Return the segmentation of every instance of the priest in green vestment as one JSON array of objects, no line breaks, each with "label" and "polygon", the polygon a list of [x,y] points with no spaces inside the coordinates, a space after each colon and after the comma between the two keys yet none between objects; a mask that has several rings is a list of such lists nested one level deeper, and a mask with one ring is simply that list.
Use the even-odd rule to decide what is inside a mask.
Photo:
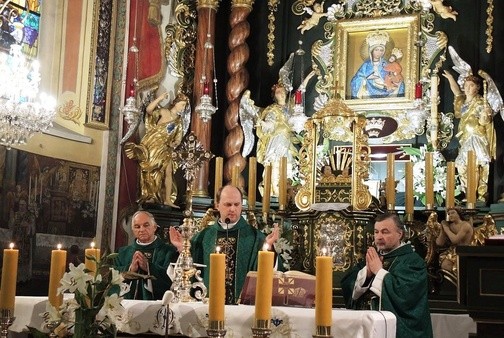
[{"label": "priest in green vestment", "polygon": [[396,338],[428,338],[433,337],[432,327],[428,303],[428,283],[426,266],[423,259],[415,252],[410,244],[402,242],[405,230],[398,216],[394,214],[385,214],[377,216],[374,228],[374,241],[377,248],[369,247],[366,254],[366,261],[358,264],[345,275],[341,282],[344,297],[347,308],[386,311],[394,313],[397,319]]},{"label": "priest in green vestment", "polygon": [[[202,273],[205,285],[209,286],[210,253],[215,253],[218,245],[221,251],[226,254],[226,304],[236,304],[240,295],[247,273],[257,269],[257,261],[258,251],[262,249],[266,242],[270,250],[279,236],[278,226],[275,226],[272,233],[266,236],[259,230],[248,224],[242,216],[242,193],[237,187],[226,185],[220,189],[216,195],[215,207],[219,213],[217,222],[207,227],[195,235],[191,240],[191,254],[194,263],[203,264]],[[182,251],[182,239],[180,234],[175,228],[170,227],[170,239],[173,245]]]},{"label": "priest in green vestment", "polygon": [[130,287],[129,292],[124,295],[124,299],[157,300],[161,300],[165,292],[171,288],[171,282],[166,272],[170,263],[176,261],[178,254],[175,247],[156,236],[155,233],[158,227],[152,214],[146,211],[137,211],[132,218],[132,229],[135,236],[135,242],[131,245],[120,248],[114,264],[117,270],[124,273],[125,281]]}]

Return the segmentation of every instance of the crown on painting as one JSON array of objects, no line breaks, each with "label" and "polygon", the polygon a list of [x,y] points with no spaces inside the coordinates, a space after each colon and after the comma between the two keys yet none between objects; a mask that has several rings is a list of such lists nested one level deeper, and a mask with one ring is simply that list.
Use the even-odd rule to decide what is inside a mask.
[{"label": "crown on painting", "polygon": [[391,52],[391,55],[395,56],[397,60],[398,59],[403,57],[403,53],[401,49],[397,48],[393,48]]},{"label": "crown on painting", "polygon": [[384,31],[382,32],[381,32],[377,30],[368,34],[366,38],[366,42],[369,48],[375,47],[381,45],[381,46],[385,46],[387,42],[389,42],[390,37],[388,33]]}]

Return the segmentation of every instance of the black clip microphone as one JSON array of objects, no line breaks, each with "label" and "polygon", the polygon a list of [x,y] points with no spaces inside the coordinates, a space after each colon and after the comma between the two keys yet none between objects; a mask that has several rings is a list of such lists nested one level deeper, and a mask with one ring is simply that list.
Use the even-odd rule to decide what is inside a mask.
[{"label": "black clip microphone", "polygon": [[226,217],[224,221],[226,224],[226,256],[228,252],[229,240],[229,225],[231,221],[230,218]]}]

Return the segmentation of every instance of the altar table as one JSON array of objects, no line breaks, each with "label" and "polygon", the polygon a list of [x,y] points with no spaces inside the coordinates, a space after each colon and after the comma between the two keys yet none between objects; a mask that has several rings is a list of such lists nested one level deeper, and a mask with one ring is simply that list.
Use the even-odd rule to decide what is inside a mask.
[{"label": "altar table", "polygon": [[[332,335],[336,337],[389,338],[395,338],[396,324],[396,317],[389,311],[358,311],[342,309],[333,309]],[[161,301],[146,301],[124,300],[122,304],[126,310],[128,320],[117,328],[122,332],[130,334],[137,334],[150,332],[164,336],[163,315],[163,307]],[[316,309],[310,308],[302,308],[273,306],[272,311],[272,338],[288,337],[297,338],[311,337],[315,331],[314,317]],[[173,318],[169,330],[169,334],[180,334],[191,337],[205,337],[208,320],[208,305],[200,302],[184,303],[170,304],[170,308],[173,312]],[[47,297],[24,297],[16,296],[15,315],[16,319],[10,328],[12,337],[22,337],[28,326],[42,329],[43,321],[39,314],[45,312]],[[251,328],[254,317],[254,306],[246,305],[227,305],[225,309],[225,324],[227,332],[226,337],[251,337]]]}]

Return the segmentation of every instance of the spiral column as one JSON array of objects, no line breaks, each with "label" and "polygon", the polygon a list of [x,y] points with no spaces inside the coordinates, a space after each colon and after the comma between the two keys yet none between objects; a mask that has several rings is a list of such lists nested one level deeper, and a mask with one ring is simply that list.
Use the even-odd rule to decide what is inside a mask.
[{"label": "spiral column", "polygon": [[[231,181],[233,166],[239,166],[241,173],[245,167],[246,162],[240,152],[244,139],[242,130],[239,124],[239,103],[241,95],[248,85],[249,79],[249,74],[245,67],[246,63],[249,58],[249,48],[246,41],[250,33],[250,25],[246,20],[251,11],[255,0],[233,0],[231,6],[230,22],[231,30],[229,35],[228,44],[230,51],[227,63],[227,68],[229,76],[229,80],[226,87],[226,96],[228,103],[228,107],[225,113],[225,124],[228,134],[225,139],[224,152],[226,159],[224,167],[224,178],[227,182]],[[240,174],[239,186],[244,187],[244,181]]]}]

